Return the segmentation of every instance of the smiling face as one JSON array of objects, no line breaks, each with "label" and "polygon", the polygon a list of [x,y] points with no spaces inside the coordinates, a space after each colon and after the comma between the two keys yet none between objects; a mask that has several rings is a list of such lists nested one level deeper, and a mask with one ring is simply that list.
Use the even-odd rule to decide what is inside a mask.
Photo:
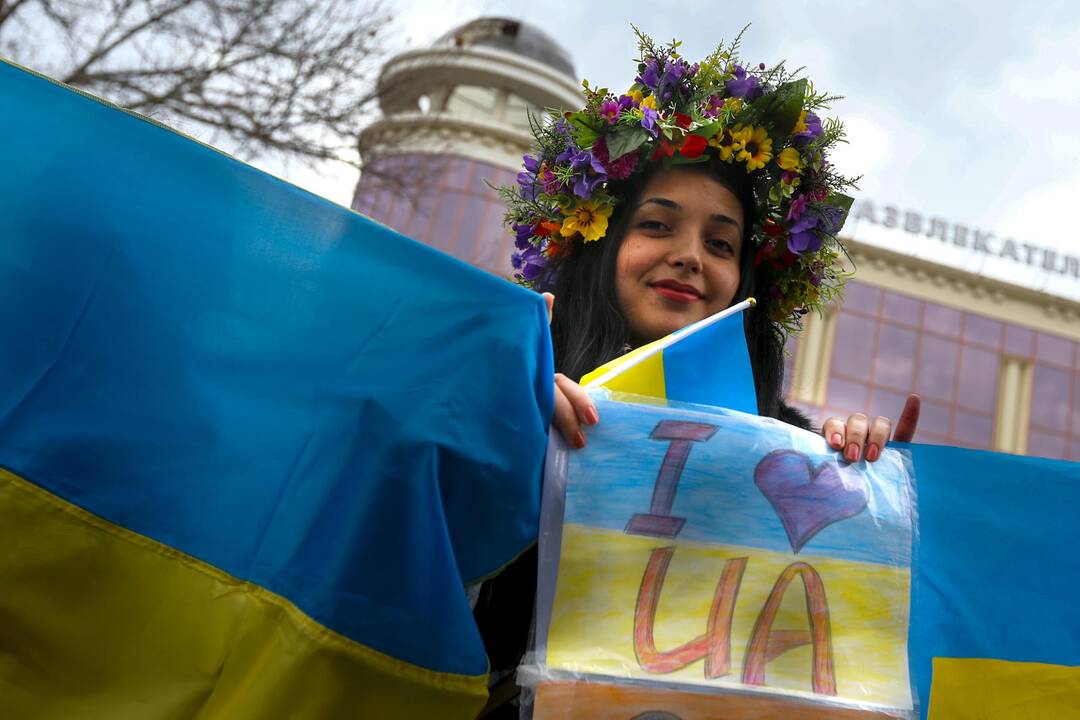
[{"label": "smiling face", "polygon": [[657,173],[643,189],[636,207],[630,209],[631,218],[616,260],[616,293],[622,311],[628,322],[635,345],[650,342],[722,310],[731,304],[739,285],[744,218],[741,204],[733,193],[712,176],[692,168],[673,168]]}]

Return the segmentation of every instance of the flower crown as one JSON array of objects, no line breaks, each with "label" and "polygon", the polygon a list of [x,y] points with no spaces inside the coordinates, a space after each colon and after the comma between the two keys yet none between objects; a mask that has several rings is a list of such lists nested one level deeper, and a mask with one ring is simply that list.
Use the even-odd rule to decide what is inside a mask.
[{"label": "flower crown", "polygon": [[837,296],[845,278],[836,265],[843,248],[837,237],[853,200],[840,192],[854,186],[854,181],[836,173],[826,158],[830,147],[845,140],[840,121],[820,118],[816,113],[837,98],[816,93],[809,81],[785,70],[783,62],[768,71],[763,63],[748,71],[737,57],[739,39],[719,46],[706,60],[691,65],[678,54],[679,41],[660,47],[635,28],[639,41],[638,75],[629,90],[620,96],[582,82],[587,105],[577,112],[551,112],[549,123],[530,118],[536,144],[535,156],[526,155],[516,185],[498,188],[507,204],[505,222],[517,236],[512,261],[517,282],[537,290],[548,289],[553,277],[549,263],[572,262],[575,244],[600,241],[607,232],[609,218],[620,199],[619,184],[657,163],[668,166],[717,160],[746,168],[753,194],[755,222],[751,235],[758,285],[755,296],[764,304],[771,320],[788,329],[797,329],[801,315]]}]

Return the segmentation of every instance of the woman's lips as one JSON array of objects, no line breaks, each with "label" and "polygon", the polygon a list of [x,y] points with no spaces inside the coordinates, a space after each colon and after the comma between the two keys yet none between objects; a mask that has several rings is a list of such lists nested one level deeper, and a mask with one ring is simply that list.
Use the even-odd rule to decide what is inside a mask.
[{"label": "woman's lips", "polygon": [[685,304],[691,304],[700,300],[702,296],[696,288],[679,283],[667,281],[658,282],[650,284],[651,288],[664,298],[677,302]]}]

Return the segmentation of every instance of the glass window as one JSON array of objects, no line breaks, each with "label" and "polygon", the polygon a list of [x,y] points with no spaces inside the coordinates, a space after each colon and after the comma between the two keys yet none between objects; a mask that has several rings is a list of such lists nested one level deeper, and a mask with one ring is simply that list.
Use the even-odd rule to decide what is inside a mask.
[{"label": "glass window", "polygon": [[867,404],[867,392],[868,388],[866,384],[842,379],[835,377],[831,377],[827,389],[827,401],[830,406],[844,409],[841,416],[846,418],[848,414],[858,411],[865,411]]},{"label": "glass window", "polygon": [[1033,428],[1029,433],[1028,448],[1028,455],[1052,458],[1066,458],[1066,436]]},{"label": "glass window", "polygon": [[495,110],[496,102],[496,92],[495,88],[477,86],[461,85],[454,88],[447,101],[445,108],[447,113],[464,117],[469,117],[483,119],[490,119]]},{"label": "glass window", "polygon": [[895,423],[907,399],[907,393],[899,393],[874,387],[871,393],[870,402],[867,408],[853,408],[857,411],[865,412],[871,421],[877,416],[886,417]]},{"label": "glass window", "polygon": [[973,314],[967,312],[965,319],[963,336],[965,341],[977,343],[996,349],[1000,347],[1003,328],[1003,324],[999,321]]},{"label": "glass window", "polygon": [[850,281],[845,285],[843,305],[844,308],[867,314],[877,315],[881,299],[882,291],[875,287],[854,281]]},{"label": "glass window", "polygon": [[949,403],[953,402],[955,395],[957,364],[960,345],[956,342],[930,335],[923,335],[919,356],[919,368],[914,390],[927,398]]},{"label": "glass window", "polygon": [[1036,347],[1036,357],[1041,361],[1065,367],[1071,367],[1073,363],[1073,343],[1065,338],[1040,332],[1037,336]]},{"label": "glass window", "polygon": [[440,185],[458,190],[480,189],[471,186],[470,178],[474,162],[463,158],[452,157],[454,158],[447,158],[445,167],[440,175]]},{"label": "glass window", "polygon": [[923,397],[922,401],[919,421],[917,429],[916,440],[924,433],[928,433],[944,437],[950,436],[950,406]]},{"label": "glass window", "polygon": [[455,256],[460,256],[457,244],[458,229],[456,220],[460,209],[462,194],[454,191],[444,190],[439,193],[439,203],[434,218],[430,235],[425,241]]},{"label": "glass window", "polygon": [[851,314],[846,308],[837,318],[837,331],[832,362],[832,371],[860,378],[865,377],[868,373],[872,363],[877,321]]},{"label": "glass window", "polygon": [[955,338],[959,336],[962,315],[960,311],[930,302],[926,302],[924,312],[924,328]]},{"label": "glass window", "polygon": [[882,323],[879,332],[878,348],[874,361],[874,383],[904,390],[912,387],[914,371],[914,362],[916,354],[917,336],[916,332],[888,323]]},{"label": "glass window", "polygon": [[1030,329],[1008,324],[1005,328],[1005,335],[1004,346],[1005,352],[1018,357],[1025,358],[1030,358],[1034,350],[1034,341],[1035,335],[1034,331]]},{"label": "glass window", "polygon": [[961,370],[957,386],[957,403],[968,408],[985,412],[995,412],[1000,359],[998,353],[971,346],[964,346],[961,353]]},{"label": "glass window", "polygon": [[1036,363],[1034,371],[1031,407],[1031,424],[1057,432],[1066,432],[1071,408],[1071,401],[1073,392],[1072,383],[1073,374],[1069,371]]},{"label": "glass window", "polygon": [[968,447],[989,449],[993,442],[993,420],[991,416],[959,410],[955,414],[955,423],[953,436],[957,443]]},{"label": "glass window", "polygon": [[922,301],[905,295],[886,291],[883,296],[883,314],[891,320],[912,326],[918,326],[921,318]]},{"label": "glass window", "polygon": [[541,121],[541,111],[535,106],[531,105],[524,99],[510,92],[507,101],[506,114],[505,119],[509,124],[520,129],[529,130],[530,126],[529,116],[530,112],[536,121]]}]

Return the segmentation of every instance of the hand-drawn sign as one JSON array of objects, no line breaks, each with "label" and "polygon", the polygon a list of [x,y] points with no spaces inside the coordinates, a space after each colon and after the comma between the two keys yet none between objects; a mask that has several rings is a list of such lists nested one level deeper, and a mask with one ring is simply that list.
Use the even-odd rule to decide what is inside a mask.
[{"label": "hand-drawn sign", "polygon": [[724,411],[625,404],[598,397],[604,422],[591,429],[587,447],[550,466],[564,468],[565,476],[548,487],[565,487],[565,512],[555,531],[561,539],[558,571],[540,573],[541,597],[550,586],[550,608],[541,608],[543,633],[537,677],[578,678],[593,683],[623,677],[641,687],[691,692],[695,686],[712,693],[728,688],[756,689],[782,703],[787,698],[839,699],[845,706],[906,714],[913,706],[907,674],[906,636],[910,588],[911,486],[903,460],[890,450],[874,465],[844,463],[818,436],[762,419]]}]

